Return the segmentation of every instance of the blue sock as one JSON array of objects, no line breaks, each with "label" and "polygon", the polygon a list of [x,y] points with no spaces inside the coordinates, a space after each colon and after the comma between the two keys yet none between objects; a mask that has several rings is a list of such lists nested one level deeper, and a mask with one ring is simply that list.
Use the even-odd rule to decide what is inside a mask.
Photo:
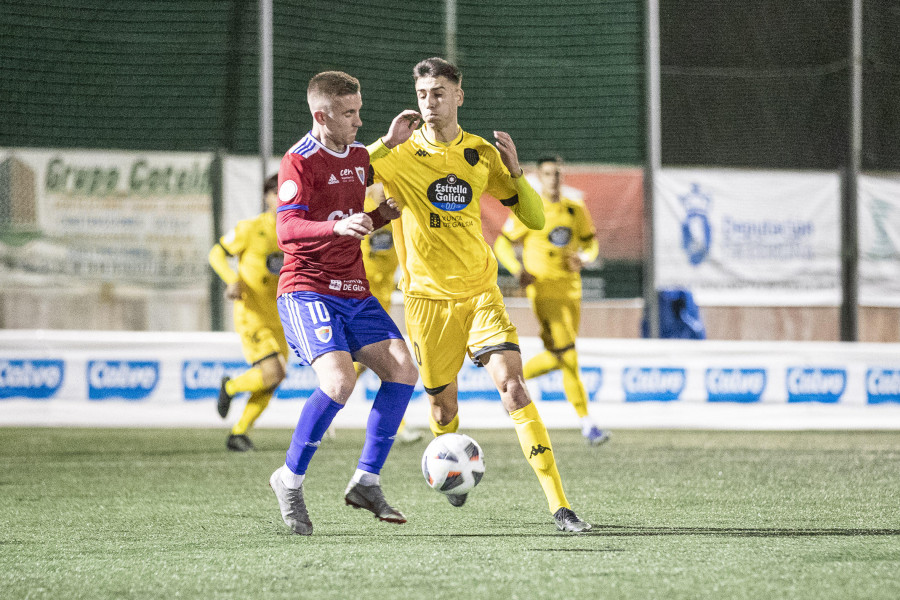
[{"label": "blue sock", "polygon": [[298,475],[305,474],[311,458],[317,449],[322,438],[338,412],[343,406],[333,400],[318,388],[313,392],[304,405],[297,425],[292,436],[292,440],[286,455],[285,463],[291,471]]},{"label": "blue sock", "polygon": [[374,400],[367,424],[366,436],[358,468],[369,473],[379,474],[393,443],[393,438],[403,418],[415,386],[393,382],[382,382]]}]

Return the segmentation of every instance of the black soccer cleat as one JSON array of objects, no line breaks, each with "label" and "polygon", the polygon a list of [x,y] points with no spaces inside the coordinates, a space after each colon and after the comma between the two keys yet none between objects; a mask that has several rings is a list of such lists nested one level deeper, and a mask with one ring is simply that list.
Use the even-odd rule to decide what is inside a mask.
[{"label": "black soccer cleat", "polygon": [[590,531],[592,527],[589,523],[582,521],[570,508],[562,507],[554,513],[554,517],[558,530],[563,531],[578,533]]},{"label": "black soccer cleat", "polygon": [[245,452],[255,450],[255,446],[247,435],[243,434],[236,435],[234,434],[229,434],[226,442],[226,446],[229,450],[237,452]]},{"label": "black soccer cleat", "polygon": [[222,419],[226,418],[229,411],[230,405],[233,397],[226,392],[226,384],[231,379],[227,376],[224,376],[221,381],[217,405],[217,411]]},{"label": "black soccer cleat", "polygon": [[406,523],[407,519],[401,512],[388,504],[379,485],[367,486],[351,481],[345,493],[345,503],[357,509],[364,509],[371,512],[382,521],[399,524]]}]

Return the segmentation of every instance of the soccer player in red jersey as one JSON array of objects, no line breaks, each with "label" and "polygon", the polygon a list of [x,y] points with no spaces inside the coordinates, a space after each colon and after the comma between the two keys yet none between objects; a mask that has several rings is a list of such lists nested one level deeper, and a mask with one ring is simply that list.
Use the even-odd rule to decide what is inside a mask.
[{"label": "soccer player in red jersey", "polygon": [[[288,343],[303,364],[312,366],[320,385],[305,402],[284,463],[270,478],[284,521],[296,534],[311,535],[312,526],[304,501],[302,484],[309,463],[330,423],[349,398],[356,381],[355,360],[367,366],[383,380],[369,415],[363,449],[357,468],[344,494],[347,505],[368,510],[385,522],[405,523],[405,515],[388,504],[380,487],[380,471],[389,452],[419,375],[399,329],[368,289],[359,240],[400,215],[392,199],[369,212],[364,212],[365,189],[371,181],[368,151],[354,139],[360,126],[361,93],[358,80],[343,72],[329,71],[312,77],[306,96],[314,122],[311,130],[284,155],[280,168],[276,228],[279,245],[285,253],[285,264],[280,274],[277,303]],[[398,127],[396,118],[388,134],[402,141],[412,133],[409,127]]]}]

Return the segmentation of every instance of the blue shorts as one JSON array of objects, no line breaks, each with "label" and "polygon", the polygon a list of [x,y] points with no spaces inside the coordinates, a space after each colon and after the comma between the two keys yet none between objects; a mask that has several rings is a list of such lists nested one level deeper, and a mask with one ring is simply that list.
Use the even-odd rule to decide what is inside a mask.
[{"label": "blue shorts", "polygon": [[301,291],[284,294],[278,297],[277,304],[287,342],[303,364],[310,365],[320,355],[334,351],[346,351],[352,355],[365,346],[388,339],[402,339],[402,335],[394,322],[373,296],[363,299],[349,299],[313,292]]}]

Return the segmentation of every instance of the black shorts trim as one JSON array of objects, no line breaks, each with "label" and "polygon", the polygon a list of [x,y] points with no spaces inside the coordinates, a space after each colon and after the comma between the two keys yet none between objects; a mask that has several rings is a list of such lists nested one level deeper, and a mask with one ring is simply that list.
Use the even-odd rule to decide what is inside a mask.
[{"label": "black shorts trim", "polygon": [[256,366],[263,361],[274,356],[280,355],[280,352],[273,352],[261,358],[254,362],[251,366],[255,367]]},{"label": "black shorts trim", "polygon": [[521,353],[519,345],[511,342],[506,342],[501,344],[486,347],[479,349],[476,353],[472,355],[472,362],[478,367],[483,367],[484,365],[479,358],[489,353],[505,350],[512,350]]},{"label": "black shorts trim", "polygon": [[430,396],[435,396],[447,388],[450,384],[449,383],[441,386],[436,387],[432,388],[426,387],[424,388],[427,394],[432,395]]}]

